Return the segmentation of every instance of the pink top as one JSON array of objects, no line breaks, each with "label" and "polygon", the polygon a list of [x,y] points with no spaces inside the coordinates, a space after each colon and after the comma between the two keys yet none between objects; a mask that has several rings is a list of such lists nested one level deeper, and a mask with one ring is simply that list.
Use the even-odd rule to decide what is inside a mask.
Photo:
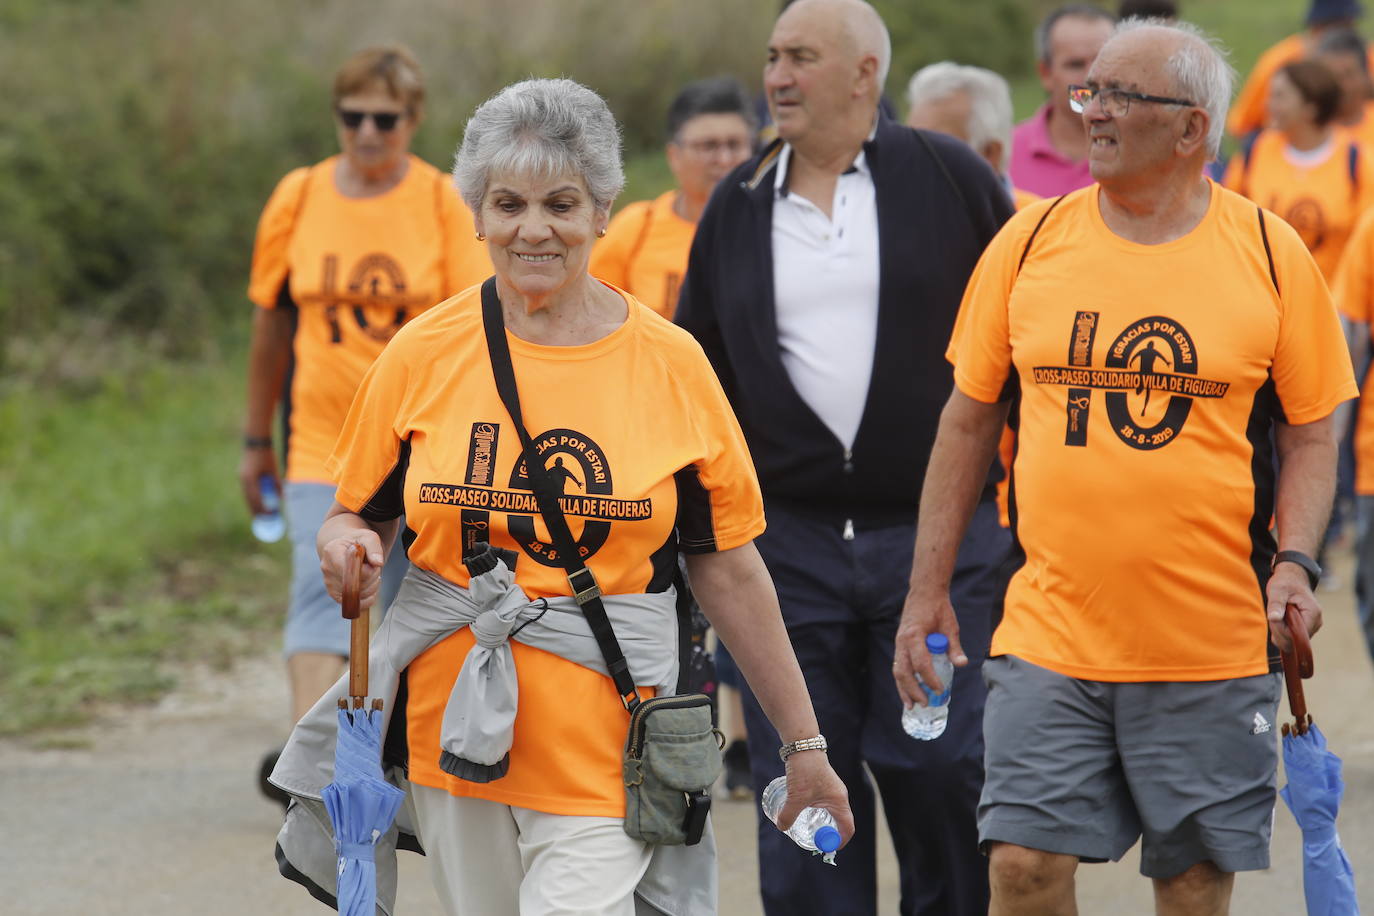
[{"label": "pink top", "polygon": [[1015,187],[1046,197],[1056,197],[1093,183],[1087,159],[1077,161],[1066,158],[1052,145],[1048,130],[1048,120],[1051,109],[1048,101],[1030,118],[1015,127],[1013,131],[1010,176]]}]

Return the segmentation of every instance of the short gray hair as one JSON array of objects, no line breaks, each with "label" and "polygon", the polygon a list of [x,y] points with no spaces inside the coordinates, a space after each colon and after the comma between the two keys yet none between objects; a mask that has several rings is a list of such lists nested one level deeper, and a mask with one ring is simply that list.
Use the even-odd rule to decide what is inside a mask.
[{"label": "short gray hair", "polygon": [[907,91],[908,104],[913,107],[922,102],[941,100],[959,92],[965,93],[971,102],[967,129],[970,145],[979,152],[990,141],[1001,142],[1005,161],[1009,161],[1012,138],[1013,109],[1009,86],[1001,76],[987,69],[959,64],[949,61],[941,61],[922,68],[910,80]]},{"label": "short gray hair", "polygon": [[1229,51],[1216,40],[1191,23],[1153,18],[1131,18],[1120,23],[1114,31],[1113,38],[1133,32],[1148,29],[1158,29],[1183,37],[1178,49],[1166,61],[1166,70],[1175,83],[1177,93],[1189,99],[1209,114],[1209,124],[1206,145],[1209,160],[1217,158],[1225,128],[1225,121],[1233,90],[1236,73],[1228,61]]},{"label": "short gray hair", "polygon": [[454,160],[453,178],[464,200],[475,213],[479,211],[493,171],[548,177],[571,173],[581,176],[596,207],[606,212],[624,186],[620,130],[605,101],[592,90],[569,79],[531,79],[510,85],[479,106],[469,120]]}]

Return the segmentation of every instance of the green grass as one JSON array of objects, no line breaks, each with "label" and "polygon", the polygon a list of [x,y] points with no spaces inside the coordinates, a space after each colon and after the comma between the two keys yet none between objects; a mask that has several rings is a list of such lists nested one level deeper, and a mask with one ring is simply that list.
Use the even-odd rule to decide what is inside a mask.
[{"label": "green grass", "polygon": [[239,357],[213,358],[192,365],[147,356],[131,341],[65,341],[47,354],[26,354],[31,361],[45,362],[22,382],[11,380],[0,388],[0,579],[0,694],[8,699],[0,713],[0,735],[82,720],[94,701],[134,702],[152,699],[173,684],[167,660],[199,660],[222,665],[250,646],[275,638],[285,586],[286,545],[265,548],[250,539],[235,479],[242,383]]}]

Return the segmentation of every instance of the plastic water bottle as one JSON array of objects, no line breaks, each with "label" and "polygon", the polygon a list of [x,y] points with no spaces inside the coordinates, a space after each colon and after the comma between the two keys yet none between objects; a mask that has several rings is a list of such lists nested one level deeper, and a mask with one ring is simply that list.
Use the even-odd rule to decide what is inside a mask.
[{"label": "plastic water bottle", "polygon": [[[826,863],[834,865],[835,855],[841,844],[842,839],[832,815],[824,808],[808,807],[801,810],[790,829],[784,832],[800,847],[821,855]],[[774,779],[765,789],[761,797],[761,806],[766,817],[775,824],[787,800],[786,776],[781,776]]]},{"label": "plastic water bottle", "polygon": [[265,512],[254,515],[251,524],[252,533],[260,542],[273,543],[278,541],[285,535],[285,523],[280,511],[280,499],[274,479],[269,475],[264,474],[259,479],[260,496]]},{"label": "plastic water bottle", "polygon": [[944,687],[938,694],[922,682],[921,686],[927,695],[928,702],[926,706],[915,705],[902,713],[902,723],[904,730],[912,737],[921,740],[932,740],[943,734],[947,725],[954,670],[948,655],[948,639],[944,634],[933,633],[926,636],[926,646],[931,655],[932,664],[936,675]]}]

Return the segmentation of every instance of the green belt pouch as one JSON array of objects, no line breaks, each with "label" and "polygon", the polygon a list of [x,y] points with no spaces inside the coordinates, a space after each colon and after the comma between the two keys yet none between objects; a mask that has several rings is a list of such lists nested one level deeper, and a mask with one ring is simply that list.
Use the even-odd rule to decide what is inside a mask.
[{"label": "green belt pouch", "polygon": [[626,814],[623,827],[629,836],[656,845],[695,845],[701,839],[711,804],[709,790],[722,771],[721,733],[712,726],[711,699],[701,693],[650,699],[639,703],[632,712],[623,765],[623,775],[626,791]]}]

